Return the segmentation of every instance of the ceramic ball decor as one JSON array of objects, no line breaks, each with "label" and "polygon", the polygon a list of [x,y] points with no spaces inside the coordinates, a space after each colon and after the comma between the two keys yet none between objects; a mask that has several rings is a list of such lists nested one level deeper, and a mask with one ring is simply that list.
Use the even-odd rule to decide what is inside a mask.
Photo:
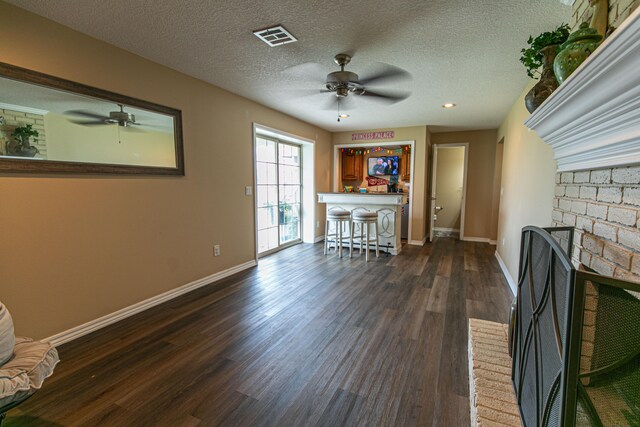
[{"label": "ceramic ball decor", "polygon": [[554,62],[554,74],[561,85],[586,59],[600,44],[603,37],[594,28],[590,28],[588,23],[585,22],[580,25],[579,29],[570,35],[565,43],[562,44]]}]

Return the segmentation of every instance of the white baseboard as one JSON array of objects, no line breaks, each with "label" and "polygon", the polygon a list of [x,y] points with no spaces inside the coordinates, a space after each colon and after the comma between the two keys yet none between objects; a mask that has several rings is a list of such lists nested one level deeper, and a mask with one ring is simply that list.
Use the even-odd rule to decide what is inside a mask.
[{"label": "white baseboard", "polygon": [[481,237],[464,237],[460,240],[466,241],[473,242],[487,243],[490,243],[491,240],[489,238]]},{"label": "white baseboard", "polygon": [[419,240],[410,240],[406,243],[410,244],[408,245],[424,246],[427,240],[427,236],[425,236],[421,241]]},{"label": "white baseboard", "polygon": [[497,240],[491,240],[490,238],[472,237],[466,237],[462,238],[463,241],[478,242],[483,243],[487,243],[491,245],[497,245]]},{"label": "white baseboard", "polygon": [[510,274],[505,264],[497,251],[496,250],[495,255],[495,256],[508,283],[514,297],[517,293],[517,287],[516,283]]},{"label": "white baseboard", "polygon": [[187,284],[160,294],[96,319],[44,339],[53,345],[57,346],[81,337],[126,318],[184,294],[222,279],[257,265],[257,260],[252,260],[247,262],[196,280]]},{"label": "white baseboard", "polygon": [[323,241],[324,241],[324,235],[319,236],[315,237],[315,238],[314,242],[317,243]]},{"label": "white baseboard", "polygon": [[461,231],[459,229],[449,228],[438,227],[434,227],[434,231],[449,232],[457,232]]}]

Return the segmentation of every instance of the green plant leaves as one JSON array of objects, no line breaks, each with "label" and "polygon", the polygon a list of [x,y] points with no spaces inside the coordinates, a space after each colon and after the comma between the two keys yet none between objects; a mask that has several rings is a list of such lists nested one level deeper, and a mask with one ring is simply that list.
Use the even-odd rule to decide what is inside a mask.
[{"label": "green plant leaves", "polygon": [[543,58],[540,52],[541,49],[547,46],[555,44],[561,44],[566,41],[570,33],[570,29],[568,25],[563,23],[554,30],[549,32],[545,32],[534,38],[530,36],[527,41],[529,47],[521,50],[522,55],[520,59],[527,71],[527,75],[533,79],[542,65]]}]

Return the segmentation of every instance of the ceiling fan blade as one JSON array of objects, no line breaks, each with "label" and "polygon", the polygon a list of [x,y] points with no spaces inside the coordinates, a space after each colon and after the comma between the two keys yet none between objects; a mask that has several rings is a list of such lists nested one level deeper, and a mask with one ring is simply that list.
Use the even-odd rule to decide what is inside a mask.
[{"label": "ceiling fan blade", "polygon": [[84,110],[69,110],[64,113],[64,114],[80,116],[91,118],[99,120],[104,120],[109,119],[109,117],[88,111]]},{"label": "ceiling fan blade", "polygon": [[86,121],[72,120],[68,120],[72,123],[85,126],[107,125],[110,123],[105,123],[105,122],[101,120],[97,121]]},{"label": "ceiling fan blade", "polygon": [[325,83],[327,72],[327,68],[318,63],[308,62],[283,69],[282,73],[297,81],[309,81],[319,83]]},{"label": "ceiling fan blade", "polygon": [[376,73],[367,77],[364,77],[359,80],[360,84],[365,86],[367,85],[378,84],[383,82],[387,82],[399,80],[406,80],[411,78],[411,74],[409,72],[398,67],[387,64],[380,64],[382,67],[382,69]]},{"label": "ceiling fan blade", "polygon": [[373,100],[377,100],[385,102],[391,104],[402,101],[410,96],[410,93],[396,92],[385,92],[365,90],[359,96],[367,97]]}]

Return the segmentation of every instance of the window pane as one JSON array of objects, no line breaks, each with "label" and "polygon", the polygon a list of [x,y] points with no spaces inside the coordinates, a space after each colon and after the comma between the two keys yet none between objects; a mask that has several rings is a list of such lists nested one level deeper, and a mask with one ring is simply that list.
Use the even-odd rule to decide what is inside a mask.
[{"label": "window pane", "polygon": [[299,221],[300,213],[300,204],[283,204],[279,206],[279,224],[282,224]]},{"label": "window pane", "polygon": [[272,141],[260,138],[257,138],[256,143],[256,160],[262,162],[267,162],[276,163],[276,143]]},{"label": "window pane", "polygon": [[294,204],[292,205],[291,206],[291,221],[295,222],[299,222],[300,220],[300,204]]},{"label": "window pane", "polygon": [[270,184],[277,184],[277,168],[276,164],[266,164],[267,174],[266,182],[263,183]]},{"label": "window pane", "polygon": [[257,163],[256,167],[256,171],[257,177],[256,175],[257,184],[266,184],[267,182],[267,168],[266,164],[262,163]]},{"label": "window pane", "polygon": [[300,239],[299,230],[299,222],[293,222],[288,224],[282,225],[280,226],[281,242],[284,243]]},{"label": "window pane", "polygon": [[277,248],[279,244],[278,237],[278,228],[276,225],[276,227],[268,229],[268,248],[271,249]]},{"label": "window pane", "polygon": [[268,186],[268,198],[269,204],[270,206],[274,206],[278,205],[278,193],[276,184],[271,186]]},{"label": "window pane", "polygon": [[284,144],[279,144],[279,163],[289,165],[300,165],[300,147]]},{"label": "window pane", "polygon": [[257,207],[261,207],[268,206],[268,190],[267,192],[268,187],[263,185],[258,185],[257,188]]},{"label": "window pane", "polygon": [[300,185],[280,185],[280,191],[279,196],[280,194],[279,204],[293,204],[300,203]]},{"label": "window pane", "polygon": [[261,253],[269,249],[268,246],[268,231],[266,230],[259,230],[258,233],[258,252]]},{"label": "window pane", "polygon": [[258,230],[262,230],[268,228],[275,227],[277,224],[276,207],[258,208]]}]

